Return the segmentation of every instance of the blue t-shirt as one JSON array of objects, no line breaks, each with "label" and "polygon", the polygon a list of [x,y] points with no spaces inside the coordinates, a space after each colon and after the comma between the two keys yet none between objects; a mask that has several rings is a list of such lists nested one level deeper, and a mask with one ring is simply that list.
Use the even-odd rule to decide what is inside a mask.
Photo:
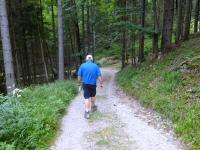
[{"label": "blue t-shirt", "polygon": [[97,79],[100,75],[101,77],[101,72],[98,66],[98,65],[95,64],[95,63],[88,61],[90,62],[83,63],[80,67],[78,73],[78,77],[79,75],[82,79],[83,84],[97,85],[96,84]]}]

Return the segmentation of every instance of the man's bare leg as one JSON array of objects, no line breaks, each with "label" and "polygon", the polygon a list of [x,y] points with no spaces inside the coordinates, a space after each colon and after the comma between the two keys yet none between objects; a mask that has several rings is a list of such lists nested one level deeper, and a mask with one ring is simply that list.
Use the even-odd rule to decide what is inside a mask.
[{"label": "man's bare leg", "polygon": [[87,119],[89,119],[90,116],[89,113],[91,109],[91,99],[85,99],[85,112],[84,117]]},{"label": "man's bare leg", "polygon": [[96,103],[96,97],[92,97],[91,100],[91,107],[94,107]]},{"label": "man's bare leg", "polygon": [[89,99],[85,99],[85,108],[86,112],[89,112],[91,108],[91,100]]},{"label": "man's bare leg", "polygon": [[97,110],[96,101],[96,97],[92,97],[91,100],[91,111],[94,112]]}]

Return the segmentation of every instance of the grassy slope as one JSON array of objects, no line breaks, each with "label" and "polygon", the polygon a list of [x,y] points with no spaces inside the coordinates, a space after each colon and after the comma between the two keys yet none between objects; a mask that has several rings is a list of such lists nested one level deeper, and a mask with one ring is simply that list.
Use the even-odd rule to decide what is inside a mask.
[{"label": "grassy slope", "polygon": [[72,81],[67,81],[65,82],[57,82],[41,86],[34,87],[30,87],[24,90],[21,97],[17,98],[18,97],[6,97],[0,96],[0,149],[5,150],[9,149],[9,150],[17,148],[18,149],[47,149],[52,140],[55,138],[59,124],[59,121],[63,113],[65,112],[66,108],[77,93],[77,89],[75,83]]},{"label": "grassy slope", "polygon": [[[161,60],[154,62],[147,61],[139,68],[134,68],[128,67],[120,72],[118,76],[117,80],[120,86],[127,92],[132,95],[137,97],[146,107],[149,107],[163,114],[174,122],[177,134],[182,136],[186,143],[192,143],[192,149],[200,149],[200,43],[200,38],[196,38],[184,43],[176,51],[171,53],[166,56]],[[186,63],[182,62],[186,61]]]}]

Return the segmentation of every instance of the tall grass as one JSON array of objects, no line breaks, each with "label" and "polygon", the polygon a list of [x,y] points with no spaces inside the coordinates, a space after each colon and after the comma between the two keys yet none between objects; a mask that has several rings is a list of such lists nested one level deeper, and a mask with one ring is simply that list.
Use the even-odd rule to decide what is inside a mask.
[{"label": "tall grass", "polygon": [[0,149],[4,150],[5,149],[17,149],[21,150],[26,149],[48,149],[50,142],[54,139],[59,123],[60,118],[65,111],[67,106],[69,105],[71,100],[73,99],[77,92],[77,89],[73,81],[69,81],[65,82],[58,82],[36,87],[32,87],[25,89],[20,98],[14,97],[6,97],[0,96]]}]

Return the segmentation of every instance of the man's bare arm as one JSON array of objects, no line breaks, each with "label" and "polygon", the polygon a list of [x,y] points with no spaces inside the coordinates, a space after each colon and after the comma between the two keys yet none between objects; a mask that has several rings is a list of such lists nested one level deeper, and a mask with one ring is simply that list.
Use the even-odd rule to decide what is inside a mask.
[{"label": "man's bare arm", "polygon": [[81,84],[81,80],[82,80],[81,76],[78,76],[78,84],[80,85]]},{"label": "man's bare arm", "polygon": [[80,92],[82,90],[81,81],[82,79],[79,75],[78,78],[78,91]]},{"label": "man's bare arm", "polygon": [[103,81],[102,76],[99,76],[98,79],[102,88],[103,85]]}]

